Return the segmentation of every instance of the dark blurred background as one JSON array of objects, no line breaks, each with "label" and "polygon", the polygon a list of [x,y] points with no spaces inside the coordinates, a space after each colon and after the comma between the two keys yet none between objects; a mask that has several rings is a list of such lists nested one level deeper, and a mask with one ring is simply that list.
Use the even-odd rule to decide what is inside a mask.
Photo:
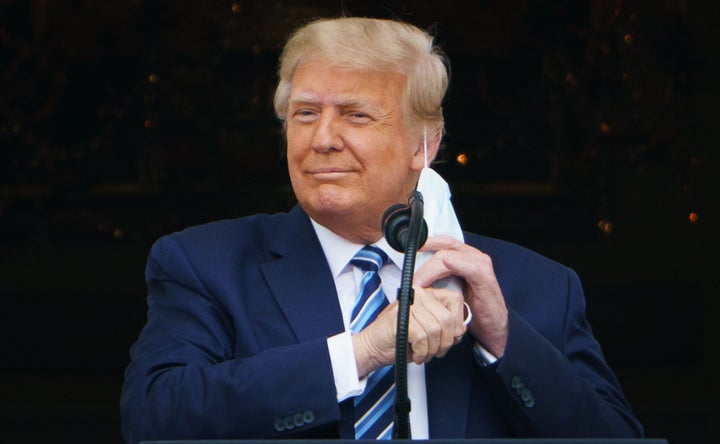
[{"label": "dark blurred background", "polygon": [[162,235],[193,224],[252,213],[286,211],[294,202],[283,157],[280,127],[271,110],[277,56],[287,32],[312,17],[343,14],[401,18],[433,31],[452,61],[452,83],[445,105],[448,135],[437,169],[450,183],[463,228],[521,243],[576,269],[585,284],[589,316],[607,355],[648,435],[680,444],[712,439],[720,419],[717,358],[718,276],[718,156],[718,5],[713,0],[617,0],[335,1],[0,0],[0,406],[0,442],[120,443],[118,397],[129,349],[145,319],[144,263],[151,243]]}]

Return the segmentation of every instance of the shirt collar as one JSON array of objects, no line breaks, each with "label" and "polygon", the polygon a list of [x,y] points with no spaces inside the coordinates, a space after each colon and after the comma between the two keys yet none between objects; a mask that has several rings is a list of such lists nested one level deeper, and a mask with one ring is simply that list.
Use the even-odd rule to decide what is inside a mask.
[{"label": "shirt collar", "polygon": [[[354,256],[364,245],[354,243],[338,235],[310,218],[311,222],[322,248],[334,278],[337,278]],[[389,258],[398,268],[402,269],[404,258],[404,254],[397,251],[390,247],[384,237],[372,245],[379,247],[387,254]]]}]

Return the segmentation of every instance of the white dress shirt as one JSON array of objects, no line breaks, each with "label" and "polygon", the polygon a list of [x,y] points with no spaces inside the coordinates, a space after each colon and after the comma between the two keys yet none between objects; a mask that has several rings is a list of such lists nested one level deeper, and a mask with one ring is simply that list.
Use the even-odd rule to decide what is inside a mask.
[{"label": "white dress shirt", "polygon": [[[314,221],[311,221],[320,242],[333,276],[343,317],[345,332],[327,339],[337,393],[338,402],[363,393],[367,381],[358,377],[351,335],[349,328],[351,313],[360,288],[363,271],[348,263],[364,245],[355,244],[337,235]],[[412,402],[412,408],[410,412],[410,422],[413,439],[425,439],[429,437],[424,365],[408,363],[408,395]],[[391,248],[383,238],[374,245],[382,249],[389,256],[389,262],[379,271],[383,289],[389,301],[393,302],[397,296],[397,290],[400,284],[403,255]]]}]

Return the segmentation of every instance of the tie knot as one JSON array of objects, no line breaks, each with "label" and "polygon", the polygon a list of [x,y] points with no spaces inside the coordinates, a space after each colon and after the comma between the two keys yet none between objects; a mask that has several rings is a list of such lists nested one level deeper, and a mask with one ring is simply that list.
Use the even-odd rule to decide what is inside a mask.
[{"label": "tie knot", "polygon": [[387,254],[381,249],[371,245],[367,245],[358,251],[351,261],[352,265],[356,266],[365,271],[374,271],[376,272],[382,268],[388,259]]}]

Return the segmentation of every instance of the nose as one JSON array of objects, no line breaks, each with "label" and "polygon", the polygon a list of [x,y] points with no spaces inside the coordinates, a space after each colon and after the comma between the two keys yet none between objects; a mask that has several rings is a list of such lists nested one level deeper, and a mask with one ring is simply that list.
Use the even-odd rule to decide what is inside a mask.
[{"label": "nose", "polygon": [[340,134],[341,123],[339,116],[328,110],[323,110],[319,118],[316,122],[316,126],[314,131],[312,143],[313,149],[319,152],[340,151],[343,147],[343,140]]}]

